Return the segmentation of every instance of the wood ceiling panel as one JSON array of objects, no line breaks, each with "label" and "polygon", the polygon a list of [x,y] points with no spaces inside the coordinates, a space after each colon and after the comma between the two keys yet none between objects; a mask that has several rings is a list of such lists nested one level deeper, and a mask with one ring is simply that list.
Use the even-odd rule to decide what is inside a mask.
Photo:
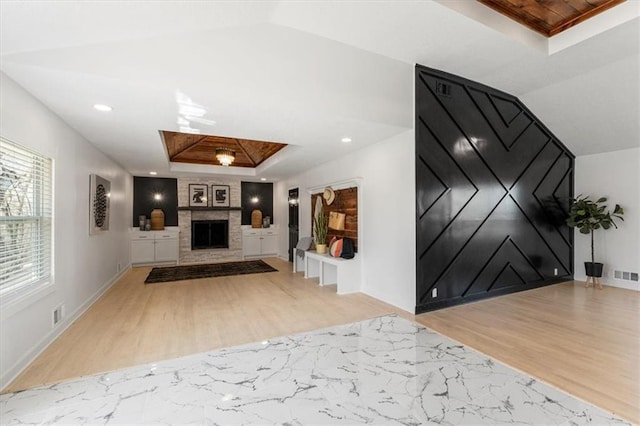
[{"label": "wood ceiling panel", "polygon": [[476,0],[480,3],[487,6],[529,28],[548,37],[555,35],[575,25],[625,1],[626,0]]},{"label": "wood ceiling panel", "polygon": [[166,131],[161,131],[163,139],[171,162],[199,164],[221,165],[215,157],[216,148],[225,148],[235,151],[236,155],[232,166],[254,168],[270,157],[288,145],[286,144],[217,136],[211,135],[198,135]]}]

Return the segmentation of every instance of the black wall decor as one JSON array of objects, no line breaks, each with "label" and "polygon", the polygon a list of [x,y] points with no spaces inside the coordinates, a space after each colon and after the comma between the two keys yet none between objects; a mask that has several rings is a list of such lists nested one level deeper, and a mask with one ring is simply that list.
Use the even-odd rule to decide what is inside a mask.
[{"label": "black wall decor", "polygon": [[242,214],[241,225],[251,225],[251,212],[255,209],[261,210],[263,219],[264,217],[269,216],[272,225],[274,223],[273,210],[273,183],[241,182],[241,196]]},{"label": "black wall decor", "polygon": [[[165,226],[178,226],[178,217],[177,210],[178,204],[177,183],[177,179],[171,178],[134,177],[133,199],[133,214],[132,227],[139,227],[139,216],[144,215],[149,219],[151,211],[155,208],[161,208],[165,215]],[[159,201],[155,199],[155,194],[160,194],[161,198]]]},{"label": "black wall decor", "polygon": [[418,65],[416,69],[416,256],[416,313],[541,286],[569,279],[573,276],[573,234],[564,222],[573,190],[574,157],[540,121],[515,97],[472,81]]}]

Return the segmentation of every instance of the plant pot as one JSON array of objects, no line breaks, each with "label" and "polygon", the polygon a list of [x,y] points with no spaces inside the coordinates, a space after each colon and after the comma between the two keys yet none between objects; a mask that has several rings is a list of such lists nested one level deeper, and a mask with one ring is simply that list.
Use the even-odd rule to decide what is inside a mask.
[{"label": "plant pot", "polygon": [[316,252],[319,254],[325,254],[327,250],[327,245],[325,244],[316,244]]},{"label": "plant pot", "polygon": [[594,263],[590,262],[584,262],[585,267],[586,275],[590,277],[602,277],[603,271],[603,263],[597,263],[599,262]]}]

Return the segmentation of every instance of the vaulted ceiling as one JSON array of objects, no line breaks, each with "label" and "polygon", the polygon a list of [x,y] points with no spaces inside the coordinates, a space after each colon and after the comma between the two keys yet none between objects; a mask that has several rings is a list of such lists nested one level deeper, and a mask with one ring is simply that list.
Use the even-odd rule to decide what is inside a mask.
[{"label": "vaulted ceiling", "polygon": [[[548,40],[479,3],[460,0],[406,2],[379,1],[305,2],[272,1],[250,2],[0,2],[0,70],[35,96],[95,145],[137,176],[155,170],[166,176],[189,173],[233,173],[249,178],[279,179],[297,173],[413,128],[413,64],[419,63],[466,77],[519,96],[573,152],[579,155],[639,146],[640,2],[625,2]],[[159,130],[251,140],[273,141],[289,145],[255,168],[209,166],[191,169],[171,163]],[[113,112],[101,113],[91,107],[98,102],[113,106]],[[346,135],[354,142],[341,143]]]}]

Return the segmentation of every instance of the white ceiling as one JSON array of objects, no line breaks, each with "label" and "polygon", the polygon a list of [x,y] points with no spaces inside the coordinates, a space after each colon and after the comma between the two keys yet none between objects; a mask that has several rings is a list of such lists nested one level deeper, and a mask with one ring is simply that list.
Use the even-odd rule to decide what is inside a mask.
[{"label": "white ceiling", "polygon": [[[179,131],[186,124],[200,133],[288,143],[293,145],[257,171],[256,176],[276,180],[401,133],[413,127],[413,64],[418,63],[466,77],[519,96],[577,156],[640,146],[640,18],[636,17],[552,55],[520,38],[487,26],[436,1],[411,1],[292,2],[286,1],[186,2],[64,2],[0,1],[0,69],[49,107],[86,138],[136,176],[155,170],[166,177],[184,173],[190,169],[171,170],[157,130]],[[114,107],[111,113],[98,113],[91,106],[101,102]],[[353,144],[341,144],[342,136],[352,137]],[[185,105],[196,112],[190,115],[184,112]],[[217,173],[219,168],[211,167],[203,171]],[[191,171],[202,173],[203,166]]]}]

